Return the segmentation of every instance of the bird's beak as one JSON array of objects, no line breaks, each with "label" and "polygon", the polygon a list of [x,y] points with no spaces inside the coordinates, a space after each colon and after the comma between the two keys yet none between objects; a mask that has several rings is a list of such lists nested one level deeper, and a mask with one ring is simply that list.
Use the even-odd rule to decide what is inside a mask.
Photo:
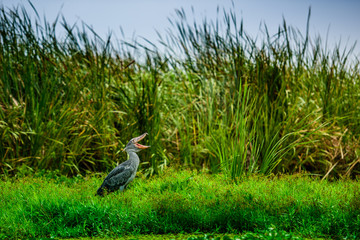
[{"label": "bird's beak", "polygon": [[145,133],[133,139],[134,143],[137,148],[144,149],[148,148],[151,146],[147,146],[139,144],[138,142],[144,138],[145,138],[145,136],[149,133]]}]

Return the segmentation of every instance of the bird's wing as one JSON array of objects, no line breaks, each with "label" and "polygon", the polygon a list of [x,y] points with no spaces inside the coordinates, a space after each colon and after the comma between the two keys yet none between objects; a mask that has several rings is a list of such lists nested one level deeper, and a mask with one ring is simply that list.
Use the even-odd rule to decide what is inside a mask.
[{"label": "bird's wing", "polygon": [[131,165],[127,162],[129,161],[126,161],[122,163],[116,167],[109,173],[105,179],[105,180],[109,180],[110,179],[114,176],[120,173],[130,166]]},{"label": "bird's wing", "polygon": [[103,183],[103,186],[108,188],[111,190],[115,190],[115,188],[119,188],[121,186],[125,185],[128,180],[132,174],[134,170],[125,164],[121,164],[110,172],[109,174],[105,179]]},{"label": "bird's wing", "polygon": [[129,168],[127,168],[122,171],[122,172],[118,174],[113,176],[110,181],[111,181],[111,185],[117,188],[118,187],[125,185],[127,183],[133,172],[133,169]]}]

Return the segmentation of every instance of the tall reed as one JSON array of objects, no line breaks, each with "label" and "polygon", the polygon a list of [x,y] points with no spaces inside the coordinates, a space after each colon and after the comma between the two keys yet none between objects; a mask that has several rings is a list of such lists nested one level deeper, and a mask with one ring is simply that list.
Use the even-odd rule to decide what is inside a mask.
[{"label": "tall reed", "polygon": [[[102,39],[89,27],[68,24],[65,19],[58,18],[55,22],[40,21],[39,15],[33,20],[23,8],[6,9],[2,7],[0,13],[0,133],[2,143],[0,147],[0,168],[3,173],[16,173],[20,167],[33,171],[40,169],[58,170],[62,173],[72,175],[89,171],[104,171],[110,169],[127,157],[120,152],[128,140],[140,133],[149,132],[148,144],[152,146],[148,151],[141,153],[142,169],[153,175],[167,166],[183,166],[215,172],[222,171],[235,180],[249,173],[309,172],[323,176],[349,176],[359,173],[360,149],[358,144],[360,135],[359,61],[352,58],[354,47],[344,48],[339,44],[331,51],[327,50],[320,38],[311,38],[308,27],[305,34],[283,22],[275,34],[269,32],[266,25],[262,26],[263,34],[255,38],[249,36],[233,10],[217,10],[220,17],[214,21],[189,22],[184,10],[176,10],[177,17],[170,20],[171,27],[166,35],[159,35],[159,43],[165,48],[165,52],[160,52],[154,43],[143,44],[124,42],[115,47],[112,38]],[[61,38],[55,34],[60,28],[66,32]],[[311,11],[306,22],[309,27]]]},{"label": "tall reed", "polygon": [[[224,10],[222,21],[218,19],[214,22],[188,23],[184,10],[177,10],[177,20],[171,20],[172,27],[169,31],[169,42],[162,41],[163,45],[168,46],[168,57],[177,71],[179,80],[191,89],[192,98],[185,99],[184,105],[189,105],[181,115],[189,118],[182,122],[186,125],[176,127],[179,136],[195,132],[201,133],[198,137],[205,140],[203,148],[210,151],[204,160],[209,158],[216,167],[227,161],[233,163],[221,169],[228,171],[232,177],[239,176],[247,172],[262,172],[260,173],[307,171],[323,174],[328,172],[336,162],[342,162],[342,172],[354,170],[359,158],[358,152],[359,146],[356,141],[359,137],[359,131],[351,132],[351,141],[348,137],[345,143],[340,143],[348,133],[348,127],[359,121],[354,121],[358,116],[358,94],[352,91],[359,87],[359,71],[354,75],[354,69],[358,69],[358,62],[348,62],[354,48],[341,50],[340,45],[336,46],[333,53],[324,50],[319,38],[312,42],[309,34],[310,10],[307,21],[307,29],[305,35],[294,28],[287,26],[285,19],[274,36],[269,33],[266,25],[262,26],[264,34],[260,40],[251,38],[244,30],[242,21],[238,21],[234,12]],[[180,57],[175,59],[170,57],[174,52],[178,52]],[[196,110],[191,108],[198,102],[202,103]],[[187,123],[196,121],[198,123],[191,131],[192,125]],[[347,101],[353,101],[351,108]],[[247,90],[242,92],[237,90],[242,88]],[[194,154],[189,150],[186,154]],[[239,104],[239,98],[244,100]],[[352,76],[345,76],[351,72]],[[333,139],[330,145],[329,138]],[[181,132],[186,129],[186,134]]]}]

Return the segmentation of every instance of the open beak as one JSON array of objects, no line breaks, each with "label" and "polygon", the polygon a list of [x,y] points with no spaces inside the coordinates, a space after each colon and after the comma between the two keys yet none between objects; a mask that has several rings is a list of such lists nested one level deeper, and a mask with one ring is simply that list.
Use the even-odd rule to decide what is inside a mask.
[{"label": "open beak", "polygon": [[145,139],[145,136],[149,133],[145,133],[133,139],[134,143],[137,148],[144,149],[151,147],[149,146],[142,145],[137,142],[141,141],[144,137]]}]

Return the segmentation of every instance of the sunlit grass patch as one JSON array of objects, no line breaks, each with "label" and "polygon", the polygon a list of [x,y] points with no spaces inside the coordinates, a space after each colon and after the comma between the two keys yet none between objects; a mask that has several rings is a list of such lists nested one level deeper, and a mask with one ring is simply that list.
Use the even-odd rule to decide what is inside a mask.
[{"label": "sunlit grass patch", "polygon": [[95,196],[95,192],[102,179],[97,177],[91,177],[63,180],[45,177],[25,177],[1,182],[0,189],[4,193],[0,205],[2,211],[0,217],[1,236],[17,238],[38,237],[72,237],[99,236],[117,237],[136,234],[170,234],[200,232],[230,233],[261,232],[275,226],[277,232],[286,232],[305,237],[340,237],[357,238],[360,228],[358,191],[359,185],[358,181],[338,181],[334,182],[322,181],[303,176],[286,176],[276,177],[254,176],[244,178],[236,184],[226,179],[224,175],[211,175],[185,171],[179,172],[172,170],[150,179],[140,176],[123,192],[116,192],[101,198]]}]

